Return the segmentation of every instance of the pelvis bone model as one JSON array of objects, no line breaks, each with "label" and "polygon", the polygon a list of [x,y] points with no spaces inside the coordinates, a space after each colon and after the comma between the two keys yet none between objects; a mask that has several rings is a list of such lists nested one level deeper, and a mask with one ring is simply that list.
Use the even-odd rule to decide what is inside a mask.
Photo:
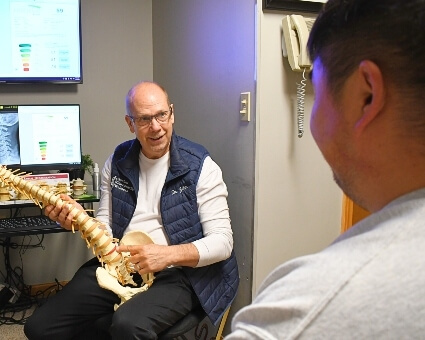
[{"label": "pelvis bone model", "polygon": [[[138,288],[131,274],[135,272],[133,264],[128,261],[130,253],[118,253],[116,250],[118,240],[111,237],[103,227],[102,223],[90,216],[84,210],[78,210],[74,216],[72,228],[78,227],[81,234],[82,238],[86,240],[87,246],[92,248],[94,253],[103,265],[97,269],[96,274],[99,285],[104,288],[112,291],[120,297],[121,303],[115,306],[115,310],[123,303],[128,300],[137,293],[145,291],[152,285],[154,278],[153,273],[144,274],[142,277],[144,284]],[[12,171],[3,166],[0,166],[0,182],[4,183],[18,192],[24,194],[37,204],[41,209],[43,205],[53,205],[61,208],[64,204],[68,204],[71,210],[75,209],[72,204],[61,199],[60,196],[52,192],[44,190],[33,182],[25,180],[25,173],[16,173],[20,170]],[[153,243],[152,239],[145,233],[141,231],[128,232],[119,243],[129,245],[141,245]]]}]

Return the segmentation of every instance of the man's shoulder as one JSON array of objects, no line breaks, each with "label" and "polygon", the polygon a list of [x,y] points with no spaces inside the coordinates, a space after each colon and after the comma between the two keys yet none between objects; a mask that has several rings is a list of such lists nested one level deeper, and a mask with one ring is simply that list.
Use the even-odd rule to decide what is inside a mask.
[{"label": "man's shoulder", "polygon": [[136,139],[130,139],[132,140],[128,140],[123,142],[116,146],[115,151],[120,150],[127,150],[131,147],[135,140]]},{"label": "man's shoulder", "polygon": [[189,152],[190,154],[197,155],[202,155],[203,158],[204,156],[209,154],[208,150],[202,145],[198,143],[192,141],[188,139],[178,135],[174,135],[174,139],[177,148],[182,151]]},{"label": "man's shoulder", "polygon": [[[126,155],[129,151],[130,150],[136,147],[136,148],[140,149],[140,144],[138,143],[136,145],[137,139],[132,139],[123,142],[117,146],[116,147],[113,154],[114,155],[114,159],[120,159]],[[135,151],[138,153],[138,150]]]}]

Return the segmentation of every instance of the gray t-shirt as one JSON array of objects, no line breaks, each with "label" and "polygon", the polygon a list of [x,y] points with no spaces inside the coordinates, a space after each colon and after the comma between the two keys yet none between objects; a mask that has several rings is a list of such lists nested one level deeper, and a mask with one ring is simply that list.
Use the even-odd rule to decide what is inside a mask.
[{"label": "gray t-shirt", "polygon": [[344,233],[331,245],[319,253],[290,261],[276,268],[265,280],[252,304],[241,309],[232,320],[232,332],[225,340],[247,339],[425,339],[425,188],[396,199],[378,212],[361,221]]}]

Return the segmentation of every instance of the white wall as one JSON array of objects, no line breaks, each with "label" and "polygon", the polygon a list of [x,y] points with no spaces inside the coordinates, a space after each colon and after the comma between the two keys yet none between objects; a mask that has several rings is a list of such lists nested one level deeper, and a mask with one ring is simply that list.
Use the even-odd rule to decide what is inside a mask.
[{"label": "white wall", "polygon": [[[79,103],[81,107],[82,141],[83,153],[89,153],[95,161],[101,166],[119,143],[132,137],[124,120],[125,110],[125,96],[129,88],[140,79],[153,80],[152,25],[152,7],[151,0],[89,0],[82,2],[83,67],[84,83],[79,85],[0,85],[0,104],[22,104]],[[70,280],[79,265],[94,254],[87,250],[85,243],[78,234],[62,234],[45,235],[42,246],[34,249],[26,249],[21,255],[17,249],[11,249],[12,265],[24,267],[25,284],[37,284],[51,282],[56,278],[60,280]],[[39,241],[36,237],[22,239],[13,237],[12,241],[27,244],[34,244]],[[1,217],[7,215],[9,210],[0,210]],[[0,269],[3,273],[3,260],[0,260]],[[87,175],[86,180],[91,181]]]},{"label": "white wall", "polygon": [[282,58],[281,45],[281,21],[285,12],[263,13],[260,6],[258,10],[259,24],[257,108],[256,159],[256,194],[254,252],[254,293],[267,274],[279,264],[295,257],[317,251],[329,244],[339,233],[341,213],[341,192],[332,179],[331,171],[323,159],[309,132],[309,120],[313,97],[310,81],[308,84],[305,108],[305,132],[301,139],[297,138],[296,118],[294,107],[294,101],[296,97],[296,82],[301,81],[301,74],[292,72],[286,58]]}]

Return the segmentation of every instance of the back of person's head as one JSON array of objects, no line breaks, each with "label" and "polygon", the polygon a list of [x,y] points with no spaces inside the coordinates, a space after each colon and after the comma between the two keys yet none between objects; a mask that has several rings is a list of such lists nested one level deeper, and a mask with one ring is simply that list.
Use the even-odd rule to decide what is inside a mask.
[{"label": "back of person's head", "polygon": [[[308,45],[309,53],[312,60],[319,58],[326,70],[328,87],[333,95],[337,96],[345,80],[363,60],[373,61],[380,68],[385,80],[394,85],[400,93],[408,99],[424,112],[425,104],[425,0],[329,0],[319,14],[310,34]],[[409,117],[416,120],[421,117]]]}]

